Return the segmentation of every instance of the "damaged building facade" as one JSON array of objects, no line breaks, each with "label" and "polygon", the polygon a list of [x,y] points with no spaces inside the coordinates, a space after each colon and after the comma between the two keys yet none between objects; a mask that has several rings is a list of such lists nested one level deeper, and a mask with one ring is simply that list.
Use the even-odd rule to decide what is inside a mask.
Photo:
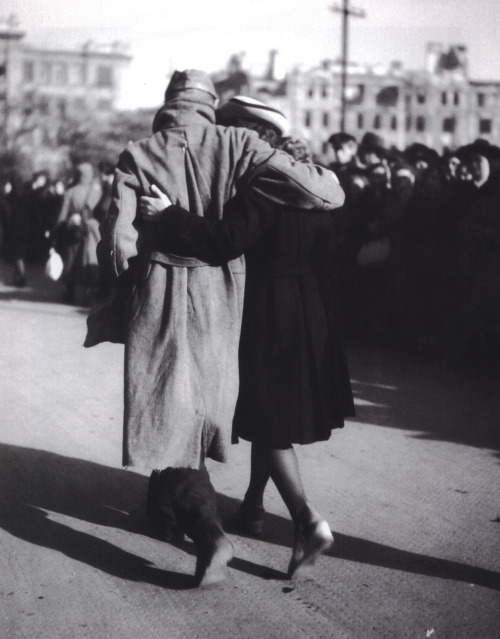
[{"label": "damaged building facade", "polygon": [[[346,92],[346,108],[345,130],[359,139],[368,131],[373,131],[383,138],[388,145],[402,149],[416,142],[425,144],[441,152],[446,149],[454,149],[478,138],[500,145],[500,83],[470,80],[467,50],[463,45],[446,46],[439,43],[428,43],[425,68],[419,71],[406,70],[400,63],[393,63],[387,67],[372,67],[364,65],[349,65]],[[314,67],[296,66],[289,71],[284,80],[274,78],[272,71],[275,52],[271,52],[269,66],[262,78],[249,76],[242,82],[242,68],[238,69],[241,84],[234,90],[245,88],[251,95],[284,111],[290,120],[292,133],[308,140],[315,155],[323,160],[329,152],[328,138],[331,134],[340,130],[341,92],[341,66],[339,62],[327,60]],[[226,77],[224,98],[228,99],[230,87]]]}]

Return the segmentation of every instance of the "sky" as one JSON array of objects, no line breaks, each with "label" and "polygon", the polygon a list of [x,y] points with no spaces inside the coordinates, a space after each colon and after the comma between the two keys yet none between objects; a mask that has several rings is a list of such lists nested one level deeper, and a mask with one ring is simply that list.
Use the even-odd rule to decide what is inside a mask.
[{"label": "sky", "polygon": [[[125,76],[120,105],[127,108],[156,106],[161,102],[167,78],[174,69],[200,68],[210,72],[224,68],[231,54],[244,52],[244,66],[258,72],[264,68],[271,48],[279,50],[278,69],[282,71],[294,64],[313,65],[326,58],[339,58],[341,51],[341,16],[331,10],[336,0],[171,0],[87,0],[77,3],[73,0],[2,0],[0,16],[16,13],[29,42],[56,47],[74,47],[90,39],[99,43],[120,40],[129,43],[133,60]],[[351,6],[365,10],[365,18],[352,18],[350,22],[349,59],[363,64],[386,65],[395,60],[401,61],[407,69],[422,69],[424,65],[425,45],[430,41],[467,45],[471,78],[481,80],[500,80],[500,0],[351,0]]]}]

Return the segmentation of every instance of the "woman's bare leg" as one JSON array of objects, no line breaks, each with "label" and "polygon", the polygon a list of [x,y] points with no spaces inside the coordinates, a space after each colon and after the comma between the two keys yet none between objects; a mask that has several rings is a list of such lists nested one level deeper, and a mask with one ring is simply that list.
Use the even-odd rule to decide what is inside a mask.
[{"label": "woman's bare leg", "polygon": [[333,545],[333,538],[328,524],[308,502],[305,493],[296,456],[294,449],[291,447],[286,449],[272,449],[267,452],[270,474],[295,524],[295,537],[293,551],[288,570],[289,577],[298,577],[305,567],[313,565],[320,554]]},{"label": "woman's bare leg", "polygon": [[257,444],[252,444],[251,453],[251,468],[249,484],[244,499],[244,504],[251,508],[262,508],[265,489],[270,478],[269,461],[267,456],[268,450],[261,447]]}]

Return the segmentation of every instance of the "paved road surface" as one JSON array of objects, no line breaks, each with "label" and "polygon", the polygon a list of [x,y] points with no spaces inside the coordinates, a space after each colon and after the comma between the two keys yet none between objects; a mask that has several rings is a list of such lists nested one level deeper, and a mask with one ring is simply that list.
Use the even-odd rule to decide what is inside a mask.
[{"label": "paved road surface", "polygon": [[[231,534],[237,552],[228,582],[205,592],[193,588],[194,554],[190,541],[175,547],[151,537],[142,513],[148,474],[120,468],[121,440],[122,347],[108,344],[87,351],[81,347],[85,331],[84,310],[59,304],[60,286],[44,284],[39,273],[30,275],[34,287],[20,291],[0,286],[1,419],[0,432],[0,639],[154,639],[158,638],[341,639],[485,639],[500,638],[500,523],[494,521],[500,517],[500,382],[447,363],[417,360],[405,355],[352,347],[349,357],[359,416],[325,443],[301,448],[300,461],[310,498],[330,522],[336,537],[336,551],[321,558],[311,579],[294,585],[284,575],[289,558],[293,527],[273,486],[266,497],[267,521],[262,540]],[[226,522],[239,502],[248,474],[248,445],[235,446],[231,465],[210,464]]]}]

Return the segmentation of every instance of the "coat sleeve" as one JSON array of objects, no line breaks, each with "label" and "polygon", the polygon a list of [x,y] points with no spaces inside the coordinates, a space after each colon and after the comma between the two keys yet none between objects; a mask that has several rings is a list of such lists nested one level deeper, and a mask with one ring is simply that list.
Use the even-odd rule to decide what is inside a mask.
[{"label": "coat sleeve", "polygon": [[101,239],[97,248],[98,259],[100,268],[105,278],[112,282],[129,268],[130,260],[137,256],[139,252],[139,235],[136,225],[137,205],[139,194],[139,182],[134,172],[134,165],[131,154],[126,150],[121,155],[117,166],[115,170],[110,207],[100,226]]},{"label": "coat sleeve", "polygon": [[242,171],[237,188],[247,188],[259,198],[283,205],[301,209],[332,210],[342,206],[345,199],[345,194],[335,174],[330,170],[320,166],[296,161],[286,152],[279,150],[275,150],[270,153],[270,147],[250,131],[246,143],[241,166]]},{"label": "coat sleeve", "polygon": [[196,215],[178,206],[171,206],[164,211],[158,229],[155,234],[158,250],[189,257],[195,257],[215,266],[237,258],[250,248],[263,236],[273,219],[266,209],[273,206],[269,203],[261,203],[257,207],[250,196],[244,198],[241,194],[228,202],[224,208],[224,215],[222,219],[211,219]]}]

